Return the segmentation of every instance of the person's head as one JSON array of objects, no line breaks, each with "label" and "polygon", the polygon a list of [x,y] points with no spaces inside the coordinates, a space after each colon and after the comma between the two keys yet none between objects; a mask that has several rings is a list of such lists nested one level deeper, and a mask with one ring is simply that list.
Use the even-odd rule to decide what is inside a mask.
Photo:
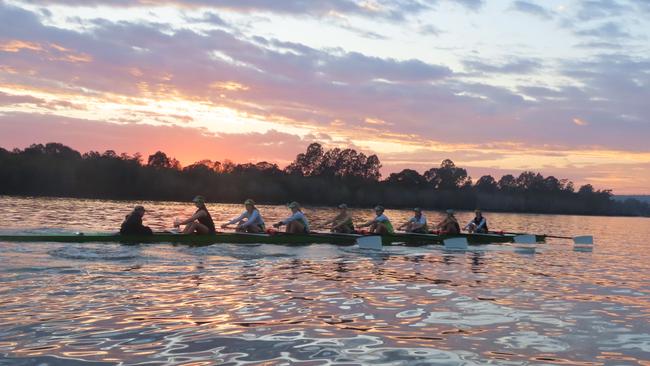
[{"label": "person's head", "polygon": [[294,201],[290,203],[289,202],[288,206],[292,211],[293,212],[300,211],[300,206],[298,202]]},{"label": "person's head", "polygon": [[481,217],[482,215],[482,213],[480,209],[476,209],[475,212],[476,217]]},{"label": "person's head", "polygon": [[192,201],[196,206],[200,208],[205,206],[205,199],[204,197],[199,195],[200,196],[196,196]]},{"label": "person's head", "polygon": [[452,209],[447,209],[446,212],[447,216],[449,216],[453,217],[454,215],[454,210]]},{"label": "person's head", "polygon": [[422,214],[422,210],[419,208],[417,207],[413,209],[415,216],[420,217]]},{"label": "person's head", "polygon": [[246,199],[244,203],[246,210],[251,211],[255,209],[255,202],[251,199]]},{"label": "person's head", "polygon": [[348,207],[347,204],[343,203],[339,205],[338,204],[338,208],[339,208],[341,212],[343,212],[347,211]]},{"label": "person's head", "polygon": [[143,216],[145,213],[145,208],[143,206],[139,205],[137,206],[135,206],[133,210],[133,213],[139,216]]},{"label": "person's head", "polygon": [[383,206],[379,205],[377,205],[374,209],[375,212],[377,216],[382,215],[385,210]]}]

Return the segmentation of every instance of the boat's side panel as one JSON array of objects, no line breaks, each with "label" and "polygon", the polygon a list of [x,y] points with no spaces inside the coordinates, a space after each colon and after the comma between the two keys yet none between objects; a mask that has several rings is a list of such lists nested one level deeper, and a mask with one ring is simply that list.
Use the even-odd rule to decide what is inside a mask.
[{"label": "boat's side panel", "polygon": [[[72,243],[120,243],[131,244],[166,243],[192,245],[206,245],[223,243],[244,244],[261,244],[259,243],[286,245],[329,244],[338,245],[355,245],[358,235],[342,235],[321,233],[315,234],[285,234],[281,233],[269,235],[265,234],[221,233],[214,235],[183,235],[167,233],[159,233],[151,236],[125,236],[110,234],[71,235],[0,235],[0,241],[17,242],[49,242]],[[448,235],[422,234],[409,234],[397,233],[382,236],[383,245],[415,245],[442,244],[445,239],[462,237],[466,238],[469,244],[477,245],[495,243],[506,243],[514,241],[514,234],[470,234]],[[546,236],[538,235],[536,237],[538,242],[543,242]]]},{"label": "boat's side panel", "polygon": [[0,241],[17,242],[48,242],[71,243],[107,243],[109,242],[131,244],[168,243],[176,244],[197,245],[207,245],[220,243],[249,244],[265,243],[270,244],[297,245],[303,245],[325,243],[340,245],[355,245],[355,238],[321,235],[293,235],[289,234],[263,235],[230,234],[202,235],[159,234],[147,236],[96,235],[26,235],[0,236]]}]

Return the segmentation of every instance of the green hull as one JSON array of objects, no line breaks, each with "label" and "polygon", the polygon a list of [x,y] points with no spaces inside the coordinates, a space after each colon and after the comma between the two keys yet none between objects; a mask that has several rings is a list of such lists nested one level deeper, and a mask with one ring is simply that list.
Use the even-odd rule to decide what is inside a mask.
[{"label": "green hull", "polygon": [[[150,236],[126,236],[111,234],[63,235],[0,235],[0,241],[9,242],[49,242],[72,243],[109,243],[142,244],[167,243],[202,246],[206,245],[231,243],[236,244],[268,244],[291,245],[327,244],[347,246],[356,244],[357,235],[325,234],[256,234],[222,233],[214,235],[184,235],[165,233],[160,233]],[[442,244],[445,239],[462,237],[466,238],[469,244],[477,245],[495,243],[505,243],[514,242],[514,234],[470,234],[448,235],[422,234],[392,234],[382,236],[383,245],[417,245]],[[537,236],[537,242],[545,241],[543,236]]]},{"label": "green hull", "polygon": [[0,241],[15,242],[49,242],[72,243],[113,243],[136,244],[146,244],[163,243],[180,244],[201,246],[205,245],[230,243],[237,244],[271,244],[294,245],[323,244],[352,245],[356,243],[355,238],[331,235],[277,234],[272,235],[262,234],[221,233],[214,235],[186,235],[162,233],[148,236],[128,236],[109,234],[71,235],[16,235],[10,236],[0,235]]}]

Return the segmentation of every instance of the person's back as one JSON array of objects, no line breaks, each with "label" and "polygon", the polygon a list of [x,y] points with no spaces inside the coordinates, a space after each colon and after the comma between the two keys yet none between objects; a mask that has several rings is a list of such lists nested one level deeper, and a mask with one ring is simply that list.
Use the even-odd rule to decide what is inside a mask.
[{"label": "person's back", "polygon": [[208,228],[208,233],[213,234],[216,232],[216,228],[213,220],[205,205],[202,206],[194,213],[197,214],[201,212],[204,212],[205,214],[198,217],[197,221],[203,225]]},{"label": "person's back", "polygon": [[143,207],[139,206],[134,209],[134,211],[125,217],[125,221],[121,224],[120,233],[122,235],[151,235],[153,234],[152,230],[148,227],[143,225],[142,220],[145,211]]},{"label": "person's back", "polygon": [[461,231],[459,224],[456,220],[451,220],[447,228],[447,233],[450,234],[459,234]]}]

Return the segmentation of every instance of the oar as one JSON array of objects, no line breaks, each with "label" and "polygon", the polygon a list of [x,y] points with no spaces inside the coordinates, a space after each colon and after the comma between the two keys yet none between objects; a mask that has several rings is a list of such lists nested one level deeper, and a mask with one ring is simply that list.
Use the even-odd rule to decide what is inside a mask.
[{"label": "oar", "polygon": [[[543,236],[547,238],[568,239],[573,240],[575,244],[584,245],[593,245],[593,236],[588,235],[578,236],[565,236],[557,235],[543,234]],[[498,234],[517,235],[521,236],[524,235],[530,235],[528,234],[524,234],[512,232],[498,232],[492,231],[488,233],[494,234]]]},{"label": "oar", "polygon": [[593,236],[589,235],[576,236],[572,237],[571,236],[549,235],[545,235],[545,237],[549,238],[568,239],[573,240],[574,244],[574,245],[589,246],[594,245]]},{"label": "oar", "polygon": [[544,234],[545,237],[550,238],[567,239],[574,239],[574,237],[565,236],[551,235]]}]

